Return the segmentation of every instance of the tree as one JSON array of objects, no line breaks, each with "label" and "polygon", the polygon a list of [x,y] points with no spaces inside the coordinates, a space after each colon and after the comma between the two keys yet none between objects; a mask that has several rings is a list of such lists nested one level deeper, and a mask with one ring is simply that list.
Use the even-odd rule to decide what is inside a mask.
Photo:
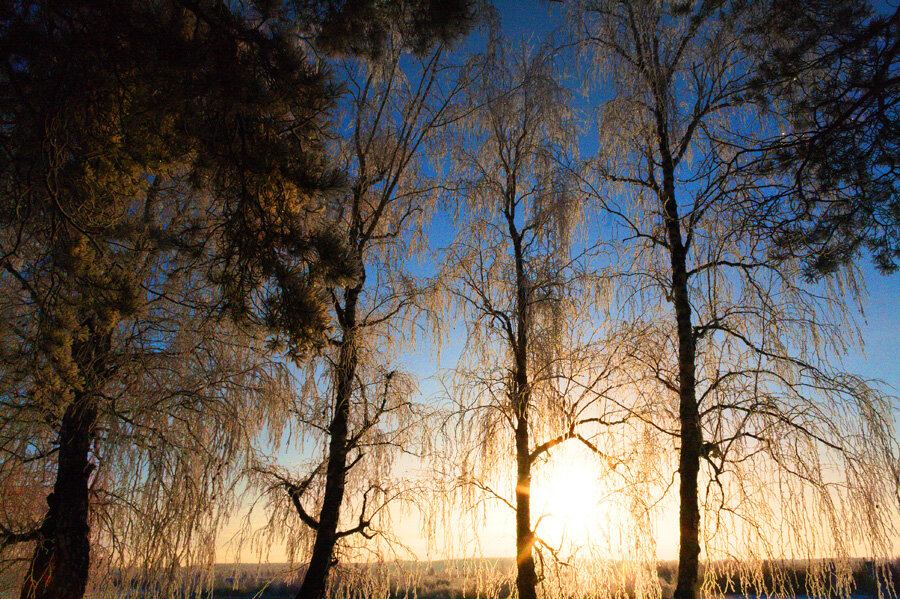
[{"label": "tree", "polygon": [[474,3],[469,0],[418,0],[403,2],[380,2],[376,0],[294,0],[294,4],[300,8],[302,14],[312,14],[316,27],[315,44],[332,55],[366,57],[375,59],[383,57],[392,43],[391,38],[399,34],[409,50],[420,55],[427,54],[435,43],[449,44],[467,33],[472,23]]},{"label": "tree", "polygon": [[[93,564],[109,563],[102,555],[120,557],[120,565],[133,564],[159,568],[160,581],[168,574],[177,581],[179,565],[213,558],[214,544],[198,540],[226,517],[230,486],[240,468],[241,454],[281,396],[278,369],[266,360],[261,341],[216,322],[199,299],[208,294],[203,279],[177,271],[183,265],[171,251],[161,251],[146,230],[158,226],[173,232],[179,221],[141,222],[153,204],[150,200],[139,212],[130,236],[109,239],[99,251],[87,244],[61,258],[74,268],[70,272],[53,259],[59,248],[42,251],[31,231],[23,231],[18,240],[33,252],[20,251],[5,264],[3,309],[8,325],[4,347],[3,466],[14,479],[47,496],[48,512],[36,521],[28,514],[14,523],[19,539],[37,542],[22,591],[23,597],[84,593],[91,557],[90,546],[96,543]],[[133,310],[124,315],[105,308],[103,300],[120,302],[129,289]],[[115,319],[99,331],[100,315]],[[83,577],[78,580],[59,580],[60,574]],[[176,199],[155,206],[178,207]]]},{"label": "tree", "polygon": [[[331,335],[318,360],[296,365],[305,370],[306,382],[295,411],[298,428],[317,434],[323,452],[303,479],[294,479],[282,470],[261,463],[262,485],[280,495],[273,498],[272,522],[282,522],[285,504],[312,539],[310,557],[298,597],[318,599],[327,592],[330,571],[337,562],[337,549],[355,535],[370,539],[378,532],[377,519],[387,513],[387,504],[397,492],[387,481],[392,456],[407,449],[411,422],[418,417],[409,396],[413,387],[408,376],[392,366],[392,353],[412,330],[413,318],[424,296],[420,285],[403,270],[403,260],[418,248],[424,221],[441,187],[425,173],[451,106],[462,88],[445,59],[448,48],[438,40],[425,55],[409,55],[418,42],[404,38],[402,28],[388,34],[383,48],[372,57],[346,58],[335,63],[346,91],[339,118],[349,131],[346,138],[336,140],[334,155],[350,181],[331,229],[347,250],[354,278],[329,286]],[[358,513],[345,528],[345,508],[358,502]],[[293,535],[292,527],[280,533]]]},{"label": "tree", "polygon": [[[130,333],[147,331],[147,338],[136,337],[145,348],[162,347],[178,335],[154,330],[151,306],[172,301],[164,294],[157,298],[152,290],[188,267],[180,260],[201,257],[216,265],[213,270],[226,304],[235,306],[234,257],[244,240],[255,207],[269,210],[264,216],[304,214],[315,206],[309,198],[335,180],[331,171],[320,166],[321,128],[330,96],[323,74],[276,25],[252,10],[232,11],[221,3],[99,3],[74,1],[59,3],[24,2],[6,6],[0,16],[3,41],[2,110],[4,114],[2,176],[3,270],[7,320],[18,324],[7,332],[22,347],[11,351],[6,361],[10,415],[4,426],[41,425],[38,447],[16,441],[8,459],[42,465],[48,457],[55,461],[47,513],[37,530],[9,534],[5,539],[37,541],[22,597],[80,597],[84,594],[90,560],[91,484],[105,475],[92,473],[107,419],[119,417],[123,366],[117,359],[132,352]],[[289,278],[294,287],[317,274],[309,229],[297,227],[291,247],[307,251]],[[315,322],[291,341],[302,348],[321,337],[323,324]],[[204,204],[195,189],[216,189],[221,202]],[[295,298],[295,304],[313,315],[314,293]],[[273,271],[264,262],[259,269],[270,277]],[[204,350],[194,348],[184,356],[199,356]],[[200,318],[206,299],[195,307]],[[114,438],[137,442],[128,435]]]},{"label": "tree", "polygon": [[[710,527],[728,520],[727,513],[736,512],[751,522],[774,510],[751,484],[769,472],[802,488],[794,502],[815,498],[834,515],[823,526],[831,542],[827,554],[848,555],[848,530],[857,531],[874,554],[883,554],[890,525],[889,516],[863,522],[854,519],[873,495],[885,502],[889,488],[868,489],[862,471],[875,478],[889,473],[891,448],[890,402],[857,379],[834,370],[830,360],[842,351],[848,323],[838,290],[805,290],[797,280],[797,264],[768,260],[769,238],[761,222],[773,215],[750,209],[764,204],[774,213],[784,206],[762,202],[773,181],[764,177],[753,178],[738,168],[745,149],[772,124],[767,120],[745,124],[756,116],[743,99],[751,88],[752,57],[742,51],[741,36],[759,16],[755,8],[728,2],[680,3],[584,2],[576,16],[584,45],[615,79],[615,97],[602,109],[601,142],[603,150],[594,169],[604,188],[593,193],[629,236],[635,251],[623,274],[634,279],[632,318],[645,323],[651,337],[634,338],[629,352],[639,379],[658,382],[642,391],[659,407],[651,422],[680,441],[678,455],[680,543],[676,599],[696,597],[700,581],[700,555],[703,544],[701,515],[705,506]],[[802,558],[817,545],[812,535],[788,505],[777,511],[796,535],[788,546]],[[654,319],[656,302],[665,300],[673,307],[668,318]],[[853,492],[837,493],[830,485],[829,476],[836,476]],[[757,530],[756,544],[766,551],[765,531]],[[867,431],[875,431],[871,446],[862,440]],[[716,536],[708,534],[707,550]]]},{"label": "tree", "polygon": [[[539,521],[532,518],[532,476],[560,443],[573,440],[602,455],[594,437],[602,426],[610,423],[603,398],[615,385],[611,375],[615,353],[594,338],[590,309],[585,309],[583,289],[595,282],[580,261],[585,256],[572,249],[570,236],[580,216],[573,188],[574,178],[557,162],[574,150],[576,136],[567,93],[555,79],[553,57],[545,51],[504,55],[502,40],[485,59],[486,66],[471,87],[468,105],[473,107],[471,114],[459,123],[454,150],[463,223],[447,253],[439,279],[452,300],[450,310],[466,318],[467,342],[452,394],[456,412],[450,419],[461,447],[461,470],[454,478],[464,492],[475,492],[477,502],[485,495],[515,512],[516,586],[519,598],[535,599],[547,569],[540,573],[534,557],[557,552],[535,532]],[[509,485],[507,465],[515,471],[514,485]]]},{"label": "tree", "polygon": [[900,11],[886,14],[874,13],[868,2],[808,2],[796,3],[773,2],[749,31],[747,46],[758,58],[752,97],[785,122],[783,132],[766,143],[757,167],[764,172],[789,172],[780,193],[793,209],[782,221],[770,224],[779,241],[775,255],[801,257],[806,265],[806,275],[812,278],[831,273],[853,260],[864,249],[870,253],[878,269],[885,273],[895,272],[900,254],[900,228],[896,157],[900,138],[898,101],[900,85]]}]

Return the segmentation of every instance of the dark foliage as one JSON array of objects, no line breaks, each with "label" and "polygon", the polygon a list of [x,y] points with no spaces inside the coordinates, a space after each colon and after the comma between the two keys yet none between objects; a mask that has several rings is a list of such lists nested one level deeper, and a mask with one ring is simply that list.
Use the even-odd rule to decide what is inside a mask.
[{"label": "dark foliage", "polygon": [[22,597],[79,598],[84,593],[90,560],[89,489],[93,468],[91,454],[115,348],[109,343],[120,321],[140,322],[140,298],[150,277],[166,276],[145,267],[163,252],[175,252],[218,284],[217,298],[201,300],[241,317],[251,314],[271,325],[290,318],[291,327],[273,327],[299,352],[320,341],[326,328],[320,294],[305,291],[344,271],[338,242],[320,234],[324,202],[341,177],[327,165],[323,151],[335,91],[326,72],[300,50],[285,30],[247,9],[233,10],[225,2],[60,0],[4,3],[0,11],[0,109],[0,222],[2,226],[2,266],[10,302],[21,296],[36,330],[32,346],[9,358],[29,389],[23,394],[56,433],[55,481],[45,517],[36,532],[17,536],[37,542]]},{"label": "dark foliage", "polygon": [[872,13],[866,4],[858,1],[806,0],[799,2],[770,1],[762,14],[766,16],[748,38],[762,59],[756,80],[757,98],[787,117],[793,129],[769,146],[762,166],[767,171],[789,176],[790,216],[775,227],[782,257],[797,256],[805,260],[810,278],[829,273],[867,250],[882,273],[895,272],[900,256],[900,189],[897,160],[900,139],[900,9],[886,15]]},{"label": "dark foliage", "polygon": [[399,34],[407,48],[417,54],[423,54],[437,42],[446,43],[458,38],[468,30],[474,18],[474,0],[391,0],[386,2],[377,0],[294,0],[300,13],[314,11],[320,24],[316,37],[316,43],[327,52],[334,54],[345,54],[375,58],[381,56],[391,34]]},{"label": "dark foliage", "polygon": [[289,337],[291,348],[302,350],[320,341],[325,325],[316,284],[324,278],[345,275],[344,261],[334,250],[333,238],[320,239],[326,193],[340,186],[341,174],[327,165],[323,149],[336,90],[323,67],[306,56],[274,23],[267,27],[261,16],[236,14],[220,2],[108,2],[75,0],[63,2],[29,2],[5,7],[0,19],[2,34],[4,141],[0,214],[9,227],[62,225],[47,230],[49,244],[63,243],[73,229],[89,237],[107,239],[122,233],[122,202],[157,179],[177,179],[187,193],[213,193],[212,213],[198,213],[182,231],[156,231],[159,241],[199,253],[205,245],[215,257],[208,266],[221,291],[221,306],[238,318],[254,316],[272,325],[290,316],[295,325]]}]

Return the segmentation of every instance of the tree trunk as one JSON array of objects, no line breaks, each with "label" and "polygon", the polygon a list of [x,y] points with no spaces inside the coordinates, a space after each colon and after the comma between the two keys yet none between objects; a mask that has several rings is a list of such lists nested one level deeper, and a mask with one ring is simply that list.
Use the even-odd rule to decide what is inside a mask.
[{"label": "tree trunk", "polygon": [[72,353],[82,378],[82,388],[74,390],[73,399],[63,414],[58,435],[57,471],[53,491],[47,498],[48,510],[39,530],[34,553],[23,583],[20,595],[22,599],[82,599],[88,582],[90,564],[89,483],[93,465],[88,461],[98,413],[98,393],[106,376],[105,360],[110,351],[111,339],[108,333],[98,331],[92,319],[85,324],[89,333],[85,340],[73,344]]},{"label": "tree trunk", "polygon": [[681,443],[679,459],[680,491],[680,512],[679,516],[680,534],[678,578],[674,595],[674,599],[695,599],[699,580],[699,558],[701,550],[699,541],[700,519],[698,492],[698,478],[702,445],[702,434],[695,385],[695,348],[691,320],[691,313],[687,286],[684,253],[673,252],[673,267],[678,260],[681,266],[673,271],[673,295],[678,326],[679,358],[679,418],[681,426]]},{"label": "tree trunk", "polygon": [[519,599],[536,599],[537,578],[533,554],[534,536],[530,523],[530,500],[531,478],[530,472],[531,462],[529,447],[529,438],[527,418],[525,414],[520,414],[517,419],[516,434],[517,477],[516,494],[516,543],[517,565],[517,587]]},{"label": "tree trunk", "polygon": [[536,599],[537,576],[533,554],[534,535],[530,522],[531,462],[528,422],[528,413],[530,402],[530,387],[528,377],[528,330],[527,308],[528,292],[525,274],[525,260],[521,234],[516,227],[514,209],[515,180],[511,179],[507,195],[506,215],[509,232],[513,245],[516,279],[516,331],[513,352],[515,362],[513,386],[511,398],[516,418],[515,438],[516,442],[517,475],[516,488],[516,526],[517,588],[519,599]]},{"label": "tree trunk", "polygon": [[347,291],[341,324],[343,332],[340,348],[336,382],[334,414],[329,430],[329,449],[324,496],[316,530],[316,537],[310,561],[302,584],[297,594],[297,599],[321,599],[325,596],[330,568],[336,563],[333,556],[338,534],[337,530],[344,493],[347,468],[348,440],[348,424],[350,409],[350,401],[358,360],[355,336],[355,321],[357,300],[361,289],[361,285]]},{"label": "tree trunk", "polygon": [[696,351],[692,322],[687,270],[687,256],[688,248],[683,241],[674,187],[674,166],[670,150],[666,126],[661,116],[657,112],[657,122],[663,179],[661,196],[672,270],[672,296],[677,324],[679,383],[679,418],[681,430],[681,444],[679,456],[680,493],[680,508],[679,518],[680,532],[678,579],[673,599],[695,599],[699,578],[699,565],[700,545],[699,541],[700,517],[698,494],[698,478],[702,445],[702,435],[695,383]]},{"label": "tree trunk", "polygon": [[40,529],[36,547],[22,587],[21,599],[82,599],[88,580],[90,560],[89,517],[89,480],[92,467],[88,462],[93,428],[97,415],[96,401],[92,394],[80,393],[67,408],[62,419],[59,436],[58,467],[53,491],[47,498],[48,510]]}]

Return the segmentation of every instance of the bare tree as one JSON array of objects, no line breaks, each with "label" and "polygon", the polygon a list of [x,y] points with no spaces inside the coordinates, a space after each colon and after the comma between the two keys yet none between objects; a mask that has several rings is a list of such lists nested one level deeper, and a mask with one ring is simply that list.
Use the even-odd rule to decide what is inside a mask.
[{"label": "bare tree", "polygon": [[[797,265],[767,259],[772,243],[759,223],[770,215],[743,209],[763,205],[778,211],[778,204],[752,201],[764,196],[772,180],[748,176],[739,167],[755,135],[763,136],[779,123],[760,120],[742,99],[749,89],[750,56],[742,52],[740,36],[757,15],[751,6],[726,2],[681,3],[670,2],[591,1],[579,4],[576,17],[584,46],[615,81],[615,97],[603,107],[601,125],[602,153],[595,164],[596,196],[625,232],[634,252],[623,273],[632,279],[633,319],[645,323],[650,337],[634,338],[628,353],[641,380],[656,380],[656,387],[641,386],[658,409],[650,421],[679,440],[678,457],[680,533],[677,599],[696,597],[700,581],[700,549],[715,549],[715,530],[732,515],[758,524],[754,550],[773,551],[762,539],[769,533],[763,514],[777,513],[794,538],[789,545],[799,558],[820,555],[846,556],[854,542],[883,557],[892,528],[890,510],[873,518],[859,518],[876,495],[884,506],[890,489],[865,485],[861,471],[878,480],[890,473],[892,439],[890,402],[859,379],[835,371],[830,363],[844,350],[851,330],[839,288],[803,289]],[[751,487],[769,473],[797,494],[774,508]],[[789,502],[808,501],[827,508],[827,518],[810,526]],[[669,318],[656,317],[661,299],[673,306]],[[836,492],[830,477],[838,477],[849,491]],[[709,515],[701,527],[704,507]],[[848,531],[860,535],[851,542]],[[853,286],[852,273],[844,283]]]},{"label": "bare tree", "polygon": [[[435,167],[428,152],[438,150],[438,135],[448,119],[448,107],[457,100],[462,84],[446,61],[447,47],[441,44],[422,56],[409,55],[408,41],[393,33],[378,58],[347,59],[334,65],[346,90],[339,119],[349,132],[336,142],[335,157],[349,178],[348,189],[330,229],[348,249],[354,279],[329,288],[332,334],[321,356],[307,364],[296,363],[305,372],[294,415],[300,435],[310,435],[318,448],[306,475],[299,479],[274,466],[259,463],[261,485],[270,491],[271,521],[288,527],[274,533],[289,535],[292,554],[308,539],[311,543],[309,562],[298,597],[323,598],[340,550],[356,537],[368,539],[386,531],[377,524],[389,516],[387,505],[401,490],[390,483],[389,468],[395,456],[411,449],[411,425],[422,418],[410,397],[415,387],[410,377],[393,364],[395,353],[416,330],[414,319],[423,301],[423,285],[405,272],[403,260],[423,248],[423,224],[440,193],[440,183],[428,177],[425,169]],[[298,533],[285,518],[285,508],[293,513],[293,522],[304,528]]]},{"label": "bare tree", "polygon": [[[571,440],[602,456],[595,437],[611,419],[604,399],[615,385],[611,373],[615,353],[601,343],[602,325],[594,328],[586,291],[595,283],[582,260],[590,251],[572,246],[571,237],[582,215],[568,171],[557,162],[574,150],[576,135],[566,90],[555,80],[553,57],[545,51],[505,53],[500,42],[485,59],[487,66],[471,87],[470,104],[475,107],[470,117],[460,122],[454,153],[460,176],[460,229],[447,254],[439,277],[452,301],[452,310],[464,317],[468,341],[450,393],[457,411],[448,419],[461,455],[455,480],[471,501],[480,502],[486,498],[514,510],[518,597],[534,599],[549,568],[538,569],[536,557],[558,558],[553,547],[538,536],[532,512],[532,476],[559,444]],[[515,472],[514,485],[509,486],[509,472],[502,467],[509,464]]]}]

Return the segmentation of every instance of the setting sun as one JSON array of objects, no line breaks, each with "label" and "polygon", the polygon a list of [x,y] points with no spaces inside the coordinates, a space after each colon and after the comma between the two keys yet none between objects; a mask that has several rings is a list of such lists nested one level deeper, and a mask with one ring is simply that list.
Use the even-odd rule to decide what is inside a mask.
[{"label": "setting sun", "polygon": [[604,462],[593,458],[587,450],[573,444],[559,449],[545,466],[546,474],[535,476],[534,487],[536,534],[553,548],[567,554],[574,554],[579,546],[584,546],[597,535],[599,526],[608,520],[609,509],[603,502],[603,479],[606,473]]},{"label": "setting sun", "polygon": [[16,0],[0,3],[0,570],[0,599],[186,598],[279,599],[900,599],[900,275],[900,230],[900,0],[554,0]]}]

